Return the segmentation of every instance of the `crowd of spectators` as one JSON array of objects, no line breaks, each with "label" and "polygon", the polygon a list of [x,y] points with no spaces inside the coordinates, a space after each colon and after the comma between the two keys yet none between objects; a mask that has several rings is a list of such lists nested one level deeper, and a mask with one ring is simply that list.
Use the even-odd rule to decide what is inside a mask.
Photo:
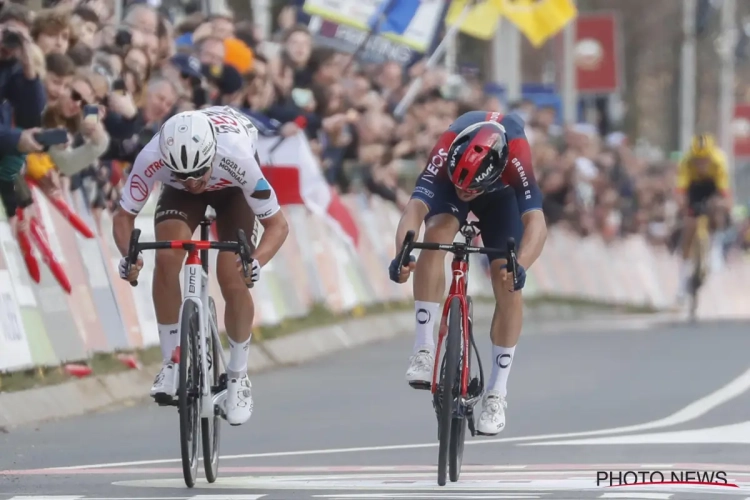
[{"label": "crowd of spectators", "polygon": [[[297,24],[294,7],[285,8],[277,19],[274,35],[266,41],[257,25],[230,16],[192,14],[173,24],[167,15],[146,3],[127,4],[121,23],[113,22],[114,6],[110,0],[62,0],[58,4],[34,13],[21,3],[6,3],[0,13],[0,92],[5,99],[2,118],[4,128],[13,128],[10,139],[0,134],[0,185],[6,211],[12,216],[15,203],[7,172],[18,172],[25,158],[28,170],[39,172],[40,183],[50,189],[82,189],[94,210],[114,208],[128,167],[139,150],[173,112],[219,104],[232,105],[273,125],[284,137],[304,130],[328,182],[341,192],[364,190],[403,206],[418,173],[424,166],[437,138],[459,114],[472,109],[519,113],[525,120],[536,176],[545,196],[544,209],[550,225],[564,225],[582,235],[599,234],[609,240],[638,232],[656,244],[671,244],[677,208],[673,194],[675,165],[668,162],[654,164],[637,158],[623,133],[601,136],[596,127],[584,124],[561,128],[554,108],[538,108],[526,100],[507,107],[496,97],[484,93],[482,83],[473,77],[457,79],[442,68],[426,69],[423,61],[405,68],[396,63],[362,64],[330,48],[316,47],[306,27]],[[69,144],[45,152],[28,132],[35,127],[64,127],[71,134]],[[392,114],[414,77],[423,76],[422,90],[401,121]],[[92,105],[99,106],[98,119],[85,114]],[[78,171],[86,165],[85,171],[61,180],[58,174]],[[42,89],[29,84],[38,76]],[[45,160],[58,168],[47,171]]]}]

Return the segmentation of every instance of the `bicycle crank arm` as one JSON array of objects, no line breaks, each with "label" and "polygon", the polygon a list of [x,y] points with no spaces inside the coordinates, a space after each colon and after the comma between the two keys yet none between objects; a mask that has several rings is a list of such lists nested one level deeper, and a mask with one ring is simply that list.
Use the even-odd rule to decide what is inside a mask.
[{"label": "bicycle crank arm", "polygon": [[225,404],[228,390],[224,389],[219,392],[213,395],[212,399],[213,403],[214,414],[213,417],[217,415],[226,420],[226,415]]},{"label": "bicycle crank arm", "polygon": [[477,402],[481,399],[482,395],[481,394],[479,395],[465,400],[461,397],[461,404],[468,407],[472,407],[476,405]]}]

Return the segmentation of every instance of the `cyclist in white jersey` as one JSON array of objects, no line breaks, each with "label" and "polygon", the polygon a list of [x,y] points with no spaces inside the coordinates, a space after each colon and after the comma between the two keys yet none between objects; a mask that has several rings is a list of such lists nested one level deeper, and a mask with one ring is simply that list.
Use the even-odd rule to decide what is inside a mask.
[{"label": "cyclist in white jersey", "polygon": [[[254,235],[256,216],[265,229],[257,245],[253,238],[251,283],[259,279],[260,270],[277,252],[287,237],[288,225],[278,203],[274,190],[262,175],[256,148],[258,132],[249,119],[230,107],[217,107],[179,113],[168,120],[137,156],[122,193],[120,207],[114,215],[113,228],[114,239],[122,255],[127,256],[129,240],[136,216],[146,203],[157,181],[163,184],[154,219],[156,240],[190,240],[209,206],[214,207],[219,241],[236,240],[237,229],[243,229],[248,236]],[[254,313],[253,301],[235,254],[223,252],[217,256],[217,277],[226,306],[224,319],[230,346],[226,408],[228,423],[241,426],[252,415],[251,385],[247,373],[248,352]],[[179,343],[178,316],[182,298],[179,276],[185,256],[185,250],[157,250],[153,284],[153,299],[158,323],[163,365],[153,384],[150,395],[156,399],[173,399],[177,390],[178,365],[172,362],[172,353]],[[120,277],[129,281],[135,280],[143,264],[141,258],[126,275],[128,260],[124,256],[120,264]]]}]

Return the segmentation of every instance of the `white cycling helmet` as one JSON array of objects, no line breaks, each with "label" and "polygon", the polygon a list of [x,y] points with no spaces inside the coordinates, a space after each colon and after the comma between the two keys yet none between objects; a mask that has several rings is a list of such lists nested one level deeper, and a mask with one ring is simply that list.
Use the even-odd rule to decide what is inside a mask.
[{"label": "white cycling helmet", "polygon": [[209,169],[216,154],[217,145],[215,132],[209,118],[205,115],[197,111],[185,111],[177,114],[168,119],[163,125],[160,132],[159,146],[162,159],[170,170],[176,175],[185,177],[198,176]]}]

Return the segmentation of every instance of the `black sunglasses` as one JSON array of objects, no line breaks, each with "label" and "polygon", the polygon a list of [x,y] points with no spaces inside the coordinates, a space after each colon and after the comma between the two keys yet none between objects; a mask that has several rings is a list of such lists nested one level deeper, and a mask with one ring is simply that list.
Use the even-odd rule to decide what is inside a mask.
[{"label": "black sunglasses", "polygon": [[182,181],[187,181],[193,179],[197,179],[195,180],[202,178],[211,168],[210,164],[196,171],[184,173],[171,172],[175,179]]},{"label": "black sunglasses", "polygon": [[73,89],[70,94],[71,98],[73,101],[78,103],[83,106],[89,105],[90,103],[86,100],[83,97],[79,92]]}]

